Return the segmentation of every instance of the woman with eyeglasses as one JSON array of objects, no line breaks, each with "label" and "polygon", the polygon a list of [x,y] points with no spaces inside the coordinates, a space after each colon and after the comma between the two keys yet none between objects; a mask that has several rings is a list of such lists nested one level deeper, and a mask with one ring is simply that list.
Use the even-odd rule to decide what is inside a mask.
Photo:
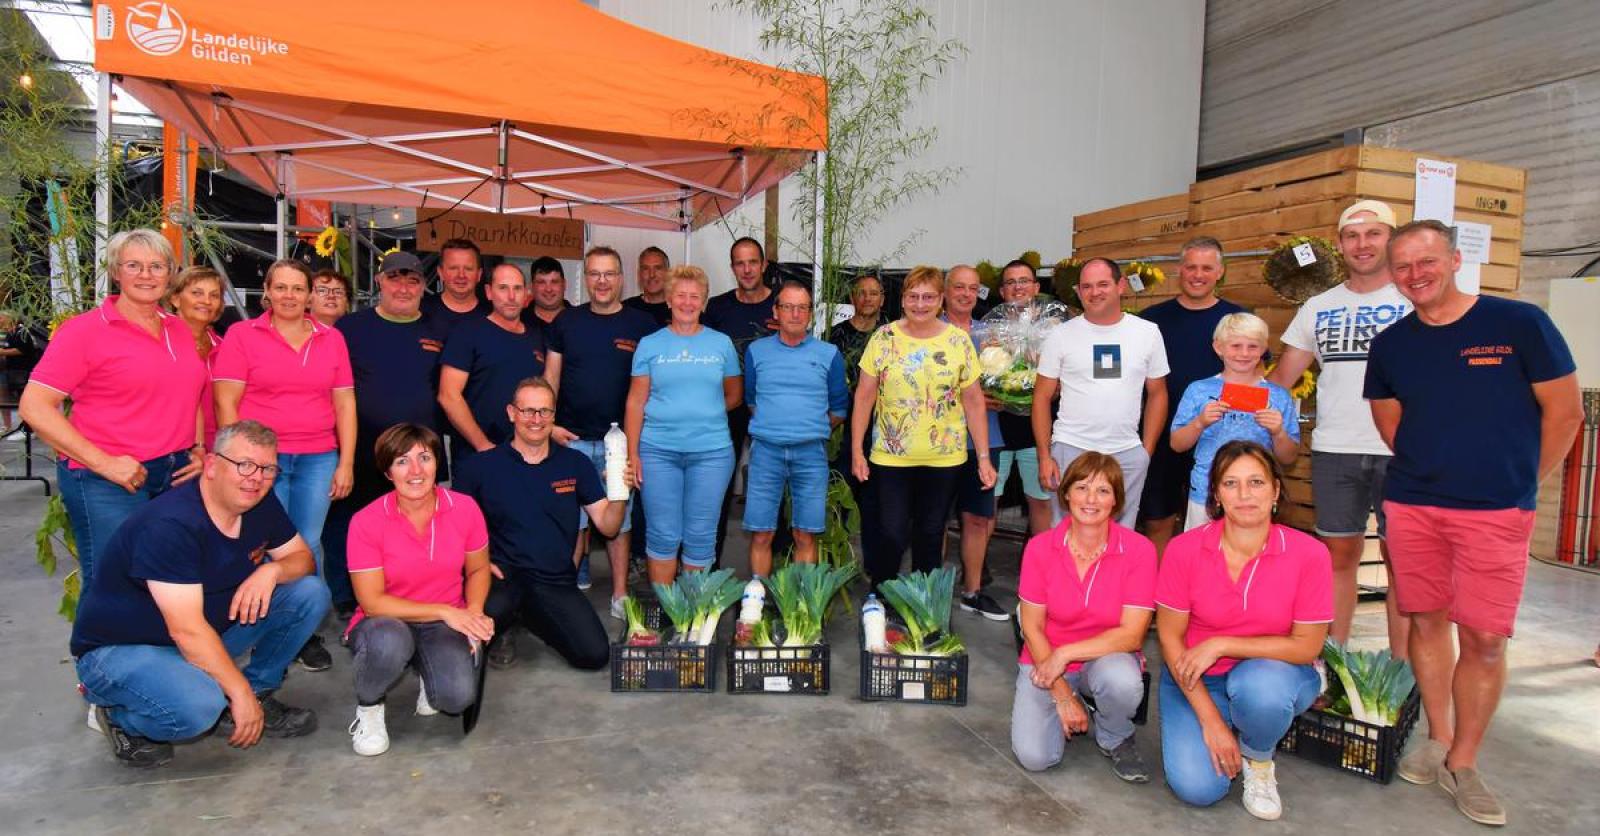
[{"label": "woman with eyeglasses", "polygon": [[[223,342],[213,326],[223,313],[221,275],[213,268],[195,265],[182,270],[170,285],[165,303],[188,326],[197,354],[206,365],[209,373],[213,366],[215,350]],[[206,449],[210,448],[218,429],[213,392],[208,373],[208,381],[201,401],[204,429],[203,436]]]},{"label": "woman with eyeglasses", "polygon": [[[908,274],[902,286],[902,317],[876,331],[862,354],[851,422],[852,472],[859,481],[876,483],[877,519],[863,522],[879,526],[876,554],[868,554],[865,568],[874,588],[899,574],[902,557],[909,543],[914,571],[932,571],[942,563],[944,527],[968,453],[968,433],[972,436],[980,483],[985,489],[993,487],[996,472],[988,456],[987,422],[976,353],[966,332],[939,318],[945,291],[943,273],[936,267],[918,266]],[[865,449],[869,420],[873,429],[870,454]]]},{"label": "woman with eyeglasses", "polygon": [[699,323],[708,293],[708,278],[698,266],[679,266],[670,272],[667,299],[672,318],[668,326],[641,339],[635,352],[625,416],[626,432],[635,486],[639,488],[645,505],[647,566],[652,583],[671,583],[676,575],[680,554],[685,571],[703,571],[715,561],[717,524],[723,498],[736,462],[726,413],[743,402],[741,366],[730,337]]},{"label": "woman with eyeglasses", "polygon": [[349,278],[333,269],[323,268],[313,274],[310,313],[321,324],[331,327],[341,318],[350,311],[353,299],[352,285]]},{"label": "woman with eyeglasses", "polygon": [[[175,264],[170,244],[156,231],[140,229],[118,233],[108,241],[106,270],[118,290],[97,307],[61,323],[22,393],[18,413],[59,454],[58,483],[74,536],[83,586],[93,577],[96,553],[134,509],[170,488],[197,476],[203,463],[200,402],[209,378],[206,366],[194,349],[195,338],[183,320],[160,309]],[[68,397],[73,401],[70,417],[62,411]]]},{"label": "woman with eyeglasses", "polygon": [[[315,556],[320,574],[323,562],[322,531],[330,503],[351,492],[356,431],[356,407],[351,367],[344,337],[338,330],[323,324],[307,313],[312,281],[309,269],[299,260],[282,259],[267,269],[265,291],[271,309],[256,318],[231,327],[213,362],[217,419],[224,425],[251,418],[273,428],[278,433],[280,474],[274,483],[273,491]],[[314,634],[300,656],[301,665],[309,670],[326,670],[332,662],[319,637]]]}]

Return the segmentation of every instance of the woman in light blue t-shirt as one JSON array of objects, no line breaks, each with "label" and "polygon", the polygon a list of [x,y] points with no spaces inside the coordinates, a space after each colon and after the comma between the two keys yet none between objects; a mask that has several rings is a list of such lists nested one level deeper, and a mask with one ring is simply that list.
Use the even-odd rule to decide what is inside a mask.
[{"label": "woman in light blue t-shirt", "polygon": [[641,339],[634,355],[625,421],[636,486],[640,489],[646,517],[646,549],[651,583],[671,583],[676,575],[679,551],[686,571],[703,571],[715,561],[715,538],[721,503],[734,469],[734,455],[726,413],[742,402],[742,378],[738,356],[728,336],[700,324],[699,318],[708,296],[708,280],[701,268],[685,265],[671,270],[667,298],[671,319],[666,327]]}]

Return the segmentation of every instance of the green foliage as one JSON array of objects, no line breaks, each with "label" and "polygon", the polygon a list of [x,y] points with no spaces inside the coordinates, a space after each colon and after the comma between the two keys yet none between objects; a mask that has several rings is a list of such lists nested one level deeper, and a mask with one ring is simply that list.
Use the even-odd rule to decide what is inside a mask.
[{"label": "green foliage", "polygon": [[[36,561],[48,576],[55,576],[59,563],[57,548],[63,549],[76,565],[77,552],[76,546],[62,497],[58,492],[50,497],[46,505],[44,517],[35,532]],[[58,610],[69,621],[74,620],[80,591],[79,572],[75,568],[63,579],[63,595]]]},{"label": "green foliage", "polygon": [[784,646],[806,646],[820,643],[829,603],[857,572],[855,565],[835,567],[820,563],[792,563],[783,567],[764,579],[785,628]]},{"label": "green foliage", "polygon": [[930,572],[915,572],[884,581],[879,586],[880,592],[899,614],[907,626],[907,638],[895,646],[897,653],[932,653],[944,646],[941,640],[930,647],[926,640],[935,634],[948,634],[955,579],[955,568],[947,566]]}]

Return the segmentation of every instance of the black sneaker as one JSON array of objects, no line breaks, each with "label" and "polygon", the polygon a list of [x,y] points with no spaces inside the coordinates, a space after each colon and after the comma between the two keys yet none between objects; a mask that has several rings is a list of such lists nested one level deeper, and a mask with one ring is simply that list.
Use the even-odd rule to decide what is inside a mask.
[{"label": "black sneaker", "polygon": [[311,672],[317,672],[329,670],[332,666],[332,658],[330,653],[326,648],[322,639],[318,634],[313,634],[299,652],[297,658],[300,665],[304,670]]},{"label": "black sneaker", "polygon": [[1010,614],[999,606],[991,597],[981,591],[973,593],[963,593],[960,597],[959,602],[960,610],[975,613],[989,620],[1004,622],[1010,620]]},{"label": "black sneaker", "polygon": [[1150,779],[1148,770],[1135,744],[1134,738],[1130,736],[1111,751],[1100,748],[1101,753],[1111,760],[1112,771],[1121,779],[1133,783],[1148,783]]},{"label": "black sneaker", "polygon": [[[271,692],[256,694],[264,715],[262,736],[272,738],[292,738],[308,735],[317,728],[317,719],[314,711],[287,705],[276,699]],[[214,729],[214,734],[230,739],[236,729],[231,709],[224,709]]]},{"label": "black sneaker", "polygon": [[135,768],[154,768],[165,764],[173,760],[173,748],[170,743],[156,741],[128,733],[110,720],[107,710],[101,706],[94,706],[95,714],[100,728],[110,745],[114,756],[123,765]]},{"label": "black sneaker", "polygon": [[489,644],[488,653],[488,661],[491,667],[498,670],[504,670],[515,664],[517,654],[514,636],[511,630],[494,636]]}]

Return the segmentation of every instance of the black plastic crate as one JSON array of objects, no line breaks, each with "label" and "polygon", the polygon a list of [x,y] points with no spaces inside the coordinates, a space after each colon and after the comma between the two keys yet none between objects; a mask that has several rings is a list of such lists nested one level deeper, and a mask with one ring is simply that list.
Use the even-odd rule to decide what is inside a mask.
[{"label": "black plastic crate", "polygon": [[[705,646],[697,645],[667,644],[654,646],[632,646],[624,644],[627,627],[624,623],[610,649],[611,691],[633,693],[666,692],[715,692],[717,687],[717,669],[721,646],[717,641]],[[658,631],[665,620],[658,601],[650,598],[641,598],[645,623]]]},{"label": "black plastic crate", "polygon": [[1294,754],[1311,761],[1365,777],[1379,783],[1388,784],[1394,776],[1405,743],[1418,720],[1420,711],[1420,692],[1415,687],[1400,709],[1395,726],[1380,726],[1323,710],[1308,710],[1296,718],[1277,748],[1282,751]]},{"label": "black plastic crate", "polygon": [[896,701],[965,706],[968,698],[968,655],[964,653],[947,657],[873,652],[861,647],[860,698],[865,701]]},{"label": "black plastic crate", "polygon": [[827,644],[791,647],[729,647],[727,654],[727,691],[736,694],[794,694],[827,695],[830,688],[830,652]]}]

